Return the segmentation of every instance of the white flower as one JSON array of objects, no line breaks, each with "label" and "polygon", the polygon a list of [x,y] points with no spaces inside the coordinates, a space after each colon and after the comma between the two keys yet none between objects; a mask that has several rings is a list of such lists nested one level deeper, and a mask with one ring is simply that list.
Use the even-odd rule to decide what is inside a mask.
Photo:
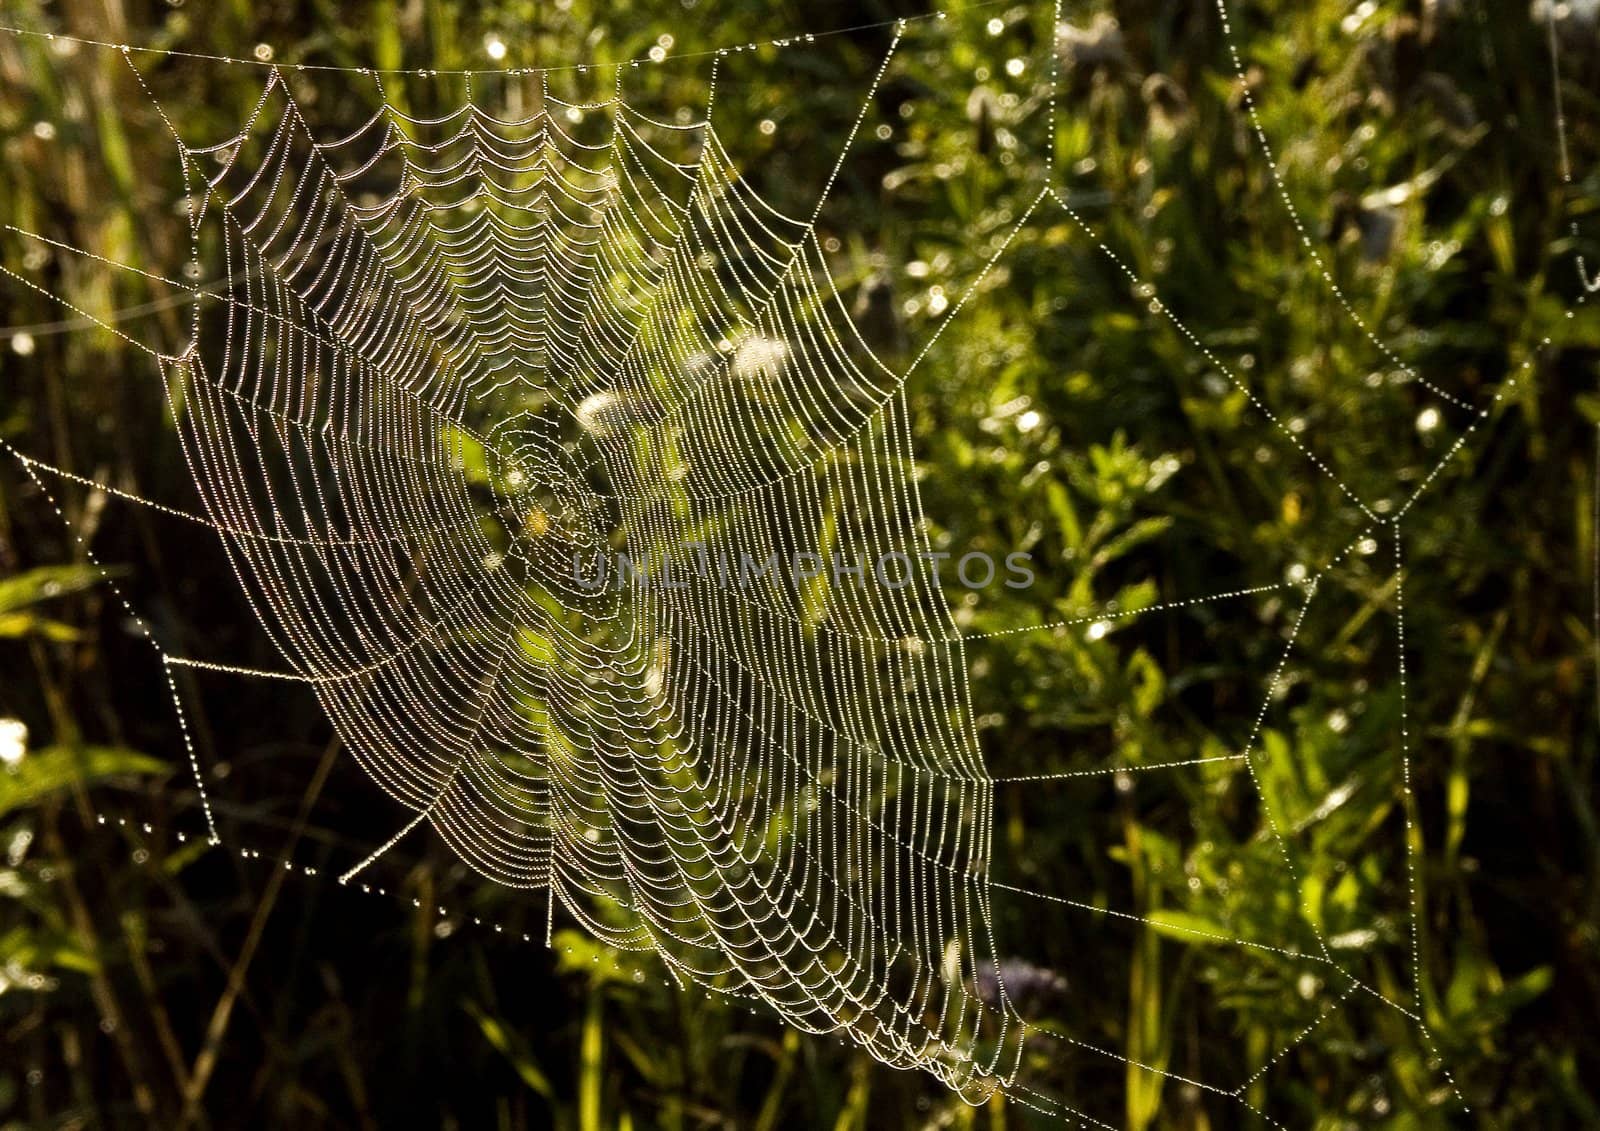
[{"label": "white flower", "polygon": [[27,747],[28,729],[24,723],[15,718],[0,719],[0,762],[8,768],[13,768],[19,764],[26,752]]},{"label": "white flower", "polygon": [[576,420],[584,430],[593,434],[606,434],[625,413],[623,398],[607,390],[590,394],[575,409]]},{"label": "white flower", "polygon": [[737,346],[732,363],[732,370],[738,376],[748,379],[774,380],[781,371],[788,352],[787,344],[781,340],[752,336],[741,341]]}]

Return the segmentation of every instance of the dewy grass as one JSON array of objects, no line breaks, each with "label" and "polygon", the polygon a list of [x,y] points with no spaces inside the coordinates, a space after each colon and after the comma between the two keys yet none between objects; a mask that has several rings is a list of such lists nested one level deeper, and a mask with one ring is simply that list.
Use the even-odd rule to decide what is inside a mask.
[{"label": "dewy grass", "polygon": [[[865,459],[799,419],[837,424],[876,403],[877,374],[791,410],[825,386],[779,326],[651,367],[554,437],[524,438],[523,461],[604,495],[650,494],[630,517],[508,487],[504,468],[406,462],[445,430],[367,460],[358,433],[295,448],[294,414],[337,391],[337,351],[317,355],[274,321],[255,355],[280,371],[280,395],[248,425],[231,395],[136,348],[176,355],[190,342],[192,311],[273,309],[269,259],[228,263],[223,243],[203,243],[191,278],[190,207],[236,155],[208,151],[187,184],[156,106],[199,148],[225,142],[261,97],[258,43],[299,94],[322,139],[344,136],[381,104],[417,119],[458,111],[470,95],[459,77],[300,73],[299,63],[485,70],[670,59],[623,69],[624,92],[651,105],[630,143],[692,166],[692,149],[672,155],[678,107],[703,107],[715,45],[762,44],[718,61],[727,162],[702,192],[739,192],[730,170],[804,222],[893,36],[893,26],[771,46],[795,29],[759,5],[346,5],[337,15],[236,4],[139,13],[117,27],[88,5],[7,12],[6,23],[240,64],[0,35],[0,583],[27,592],[0,626],[0,717],[17,720],[12,805],[0,806],[0,1120],[354,1126],[1058,1126],[1032,1091],[973,1110],[932,1082],[813,1031],[868,1024],[846,993],[801,1034],[745,995],[778,960],[705,964],[695,991],[651,952],[626,877],[592,865],[612,848],[587,814],[697,804],[730,841],[669,843],[684,868],[663,903],[747,908],[773,861],[822,843],[806,876],[840,898],[841,941],[807,940],[830,978],[874,926],[900,913],[891,832],[939,820],[912,780],[879,776],[889,733],[955,717],[992,799],[982,856],[997,950],[951,946],[961,931],[930,913],[910,935],[988,1007],[1003,985],[1019,1023],[970,1046],[986,1057],[1027,1025],[1016,1080],[1110,1126],[1374,1123],[1582,1126],[1600,1120],[1594,815],[1593,463],[1599,330],[1578,269],[1596,248],[1595,27],[1582,5],[1133,4],[958,8],[907,28],[819,217],[805,275],[893,373],[904,447],[896,459]],[[285,664],[236,573],[266,560],[356,562],[343,585],[308,584],[295,631],[353,646],[379,631],[367,606],[422,610],[401,641],[436,641],[466,708],[445,726],[481,737],[512,716],[548,735],[548,757],[497,741],[402,743],[468,813],[489,773],[566,775],[566,867],[590,900],[596,935],[580,946],[553,899],[481,880],[429,822],[388,843],[439,791],[398,786],[391,806],[359,744],[330,746],[325,700],[298,680],[240,679],[231,667],[382,689],[383,673]],[[646,627],[635,664],[642,695],[714,684],[734,722],[716,746],[720,776],[700,775],[672,726],[597,746],[605,681],[553,642],[610,648],[616,606],[577,616],[545,586],[526,595],[539,629],[499,632],[475,600],[541,567],[571,568],[547,549],[571,530],[595,534],[590,549],[642,561],[723,544],[754,512],[707,505],[827,452],[804,501],[816,524],[774,536],[774,569],[754,591],[718,585],[714,568]],[[528,340],[518,367],[488,379],[561,370],[548,279],[589,270],[552,192],[541,228],[501,230],[487,219],[462,256],[488,255],[506,294],[471,290],[485,261],[462,258],[445,282],[494,351],[485,311],[510,300]],[[888,484],[912,485],[922,517],[896,528],[901,550],[945,554],[938,594],[885,633],[863,602],[888,598],[830,566]],[[219,511],[333,510],[397,480],[457,508],[380,555],[382,506],[318,528],[275,523],[219,532]],[[511,119],[581,98],[577,75],[474,77],[471,98]],[[220,460],[269,452],[277,477],[240,473],[223,500],[197,492],[179,421],[202,420]],[[775,639],[821,653],[861,634],[875,641],[871,665],[786,663]],[[731,274],[685,269],[681,310],[720,309]],[[415,198],[452,204],[425,184],[458,150],[408,150]],[[882,20],[844,7],[805,13],[811,32]],[[658,789],[621,797],[615,782],[642,762],[660,764]],[[298,280],[342,253],[333,212]],[[385,703],[396,728],[439,701],[430,691]],[[596,264],[594,280],[649,270],[647,254]],[[451,144],[481,157],[501,148],[494,125]],[[952,571],[985,554],[996,580],[970,588]],[[759,932],[719,922],[721,944],[748,954]],[[907,1030],[940,1020],[935,997],[895,1018]],[[862,766],[828,760],[841,741],[871,738]],[[201,790],[233,855],[207,850]],[[1004,585],[1007,556],[1026,554],[1028,587]],[[551,119],[579,141],[603,114]],[[699,655],[690,633],[749,643]],[[786,762],[817,716],[833,728]],[[672,207],[634,218],[665,237]]]}]

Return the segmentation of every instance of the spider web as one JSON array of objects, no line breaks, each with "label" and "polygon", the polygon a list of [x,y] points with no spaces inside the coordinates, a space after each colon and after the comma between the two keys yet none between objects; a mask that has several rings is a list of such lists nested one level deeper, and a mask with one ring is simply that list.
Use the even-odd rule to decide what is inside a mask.
[{"label": "spider web", "polygon": [[[760,1002],[803,1031],[844,1035],[890,1066],[925,1068],[973,1103],[996,1093],[1074,1123],[1100,1125],[1029,1075],[1038,1050],[1112,1060],[1252,1106],[1244,1091],[1184,1078],[1024,1020],[1008,992],[991,903],[997,892],[1130,922],[1135,916],[993,878],[995,785],[1105,774],[1102,770],[991,776],[979,745],[966,640],[1106,621],[1103,614],[987,634],[963,632],[934,572],[913,568],[905,585],[831,585],[781,567],[750,579],[746,562],[922,560],[932,549],[916,475],[906,384],[1024,228],[1050,213],[1076,227],[1137,289],[1144,286],[1051,179],[1027,203],[978,276],[900,372],[874,354],[835,283],[817,221],[907,29],[898,25],[810,214],[792,215],[755,190],[714,123],[718,72],[732,49],[711,55],[704,107],[663,117],[632,105],[618,67],[613,91],[586,103],[552,95],[549,71],[420,76],[453,93],[453,110],[411,114],[375,71],[340,75],[370,88],[377,109],[343,136],[320,136],[304,107],[308,76],[270,65],[252,113],[234,137],[191,144],[172,113],[193,237],[191,343],[175,354],[156,353],[201,510],[165,508],[215,530],[241,591],[284,664],[274,671],[160,652],[180,712],[173,667],[307,684],[362,770],[406,813],[390,838],[339,876],[349,883],[425,824],[489,881],[547,892],[548,924],[559,909],[608,947],[657,955],[678,980]],[[1155,608],[1299,588],[1281,657],[1243,749],[1182,763],[1243,762],[1255,779],[1262,725],[1323,576],[1382,531],[1402,576],[1400,521],[1433,476],[1388,516],[1369,505],[1209,346],[1172,315],[1173,326],[1275,426],[1279,439],[1348,497],[1371,524],[1314,575]],[[1327,970],[1339,987],[1294,1043],[1273,1051],[1258,1077],[1358,991],[1424,1027],[1416,1012],[1343,969],[1325,943],[1210,938]],[[652,570],[617,587],[584,585],[578,570],[620,547]],[[1467,441],[1483,414],[1404,366],[1363,322],[1372,346],[1440,398],[1474,414],[1445,461]],[[1266,134],[1247,93],[1246,111],[1291,213]],[[1351,318],[1359,320],[1306,237],[1305,248]],[[32,476],[68,473],[14,451]]]}]

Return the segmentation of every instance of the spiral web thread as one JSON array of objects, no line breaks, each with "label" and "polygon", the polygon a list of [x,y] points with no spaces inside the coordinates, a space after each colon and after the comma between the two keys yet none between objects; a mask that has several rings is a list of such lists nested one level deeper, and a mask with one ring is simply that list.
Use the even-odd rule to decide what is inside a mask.
[{"label": "spiral web thread", "polygon": [[[993,967],[985,886],[992,789],[977,753],[958,642],[931,575],[913,575],[906,586],[841,585],[827,598],[781,567],[734,583],[727,573],[813,550],[854,562],[925,549],[899,382],[861,342],[831,281],[812,222],[773,210],[740,179],[710,121],[659,122],[614,99],[579,105],[553,97],[538,77],[534,114],[502,118],[471,100],[441,118],[410,117],[388,101],[348,137],[317,140],[282,72],[272,70],[246,128],[216,145],[180,145],[191,190],[196,263],[214,256],[235,285],[221,304],[196,303],[193,345],[161,362],[206,523],[221,536],[239,585],[288,669],[268,673],[168,655],[165,662],[308,683],[356,760],[413,817],[341,879],[349,880],[424,821],[479,873],[509,887],[540,888],[608,946],[658,952],[682,980],[726,980],[809,1031],[846,1031],[886,1063],[933,1068],[954,1087],[986,1093],[1018,1056],[1005,1009],[985,1005],[974,988],[979,966]],[[672,582],[592,589],[573,564],[602,553],[619,529],[637,559],[678,566]],[[590,114],[605,120],[607,139],[587,143],[563,127]]]},{"label": "spiral web thread", "polygon": [[[1341,985],[1316,1021],[1235,1088],[1194,1081],[1024,1022],[1008,998],[989,924],[995,889],[1100,916],[1139,917],[988,879],[994,782],[1078,777],[1101,770],[991,779],[978,750],[962,640],[933,574],[913,569],[905,586],[820,584],[780,568],[751,578],[744,565],[808,553],[860,563],[928,551],[902,389],[933,343],[895,374],[863,342],[834,284],[814,226],[902,37],[899,25],[809,218],[780,213],[743,180],[712,121],[720,52],[713,56],[703,117],[651,118],[622,96],[578,104],[551,95],[546,72],[456,76],[464,95],[454,112],[428,118],[405,113],[371,70],[379,110],[345,137],[318,139],[302,111],[291,73],[271,65],[250,121],[221,143],[179,146],[194,239],[193,340],[178,354],[160,354],[83,311],[159,361],[203,514],[94,486],[215,529],[243,593],[286,664],[269,672],[160,652],[182,723],[173,666],[306,683],[365,772],[412,816],[340,880],[349,881],[425,822],[479,873],[504,886],[539,889],[607,946],[659,955],[677,979],[764,1003],[797,1028],[848,1036],[887,1064],[928,1069],[974,1102],[995,1092],[1078,1125],[1106,1126],[1019,1078],[1025,1047],[1106,1058],[1243,1103],[1248,1086],[1358,990],[1405,1015],[1435,1047],[1415,1008],[1358,980],[1331,957],[1231,938],[1208,938],[1316,964]],[[1391,517],[1379,517],[1254,396],[1283,438],[1373,521],[1356,541],[1387,527],[1401,579],[1401,519],[1489,415],[1412,376],[1473,417],[1435,469]],[[619,542],[673,579],[592,588],[575,567]],[[1098,239],[1049,182],[1020,215],[1011,237],[1049,207]],[[1269,703],[1318,584],[1349,548],[1312,575],[1266,696]],[[89,482],[1,443],[49,495],[46,475]],[[1170,311],[1162,311],[1219,372],[1250,392]],[[217,834],[192,744],[189,755],[213,840]],[[1251,768],[1266,703],[1238,760]],[[987,267],[933,334],[942,334],[989,272]],[[224,284],[201,288],[202,261],[220,265]],[[1264,152],[1278,174],[1252,103],[1246,106]],[[1267,586],[1154,608],[1262,593]],[[1409,735],[1401,734],[1409,813]]]}]

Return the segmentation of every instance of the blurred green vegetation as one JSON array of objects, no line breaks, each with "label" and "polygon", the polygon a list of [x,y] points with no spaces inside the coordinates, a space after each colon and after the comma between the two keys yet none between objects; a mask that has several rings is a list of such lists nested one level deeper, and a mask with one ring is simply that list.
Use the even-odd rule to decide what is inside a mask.
[{"label": "blurred green vegetation", "polygon": [[[1045,181],[1049,5],[989,4],[912,28],[821,220],[865,337],[902,368],[961,293],[978,289],[908,384],[923,499],[939,546],[1034,555],[1036,586],[956,595],[986,759],[996,777],[1129,767],[1129,773],[998,787],[995,879],[1134,914],[1126,921],[995,900],[1002,953],[1033,973],[1032,1021],[1181,1077],[1234,1088],[1284,1127],[1600,1126],[1600,829],[1596,823],[1595,451],[1600,314],[1579,300],[1576,254],[1600,264],[1600,39],[1594,5],[1566,4],[1556,30],[1575,184],[1561,179],[1547,24],[1521,0],[1303,0],[1229,5],[1246,75],[1236,74],[1214,5],[1198,0],[1067,0],[1053,176],[1066,206],[1044,202],[992,271],[983,268]],[[164,637],[266,655],[209,534],[7,460],[0,473],[0,1126],[250,1126],[1011,1128],[1050,1125],[1017,1103],[970,1109],[928,1081],[666,981],[662,968],[559,930],[550,951],[471,926],[476,916],[543,940],[544,900],[488,888],[436,844],[384,872],[385,898],[338,888],[325,878],[384,836],[316,706],[279,687],[180,678],[225,831],[265,858],[207,851],[162,670],[86,557],[80,534]],[[569,2],[4,0],[2,23],[141,45],[356,66],[487,67],[486,36],[503,37],[513,67],[630,60],[671,34],[674,53],[916,14],[891,3]],[[0,35],[0,219],[134,268],[171,272],[188,253],[171,139],[118,52]],[[0,436],[25,453],[118,489],[183,504],[186,474],[149,358],[8,277],[0,285],[0,368]],[[888,38],[878,27],[727,67],[716,120],[753,178],[814,197]],[[1114,1127],[1250,1126],[1249,1109],[1181,1081],[1091,1058],[1037,1068],[1067,1102]],[[134,308],[117,328],[168,349],[184,340],[187,312],[142,277],[5,234],[0,257],[96,316]],[[149,88],[199,137],[226,137],[262,81],[252,68],[136,55]],[[1412,907],[1425,1039],[1402,1015],[1294,960],[1320,936],[1364,983],[1411,1003]],[[663,80],[687,106],[702,105],[705,61],[681,60]],[[1139,614],[1153,606],[1302,579],[1324,569],[1314,601],[1291,587]],[[324,75],[331,117],[362,109]],[[1251,106],[1273,148],[1280,186],[1252,128]],[[1409,719],[1409,783],[1402,781],[1401,712]],[[1403,597],[1406,694],[1395,662]]]}]

